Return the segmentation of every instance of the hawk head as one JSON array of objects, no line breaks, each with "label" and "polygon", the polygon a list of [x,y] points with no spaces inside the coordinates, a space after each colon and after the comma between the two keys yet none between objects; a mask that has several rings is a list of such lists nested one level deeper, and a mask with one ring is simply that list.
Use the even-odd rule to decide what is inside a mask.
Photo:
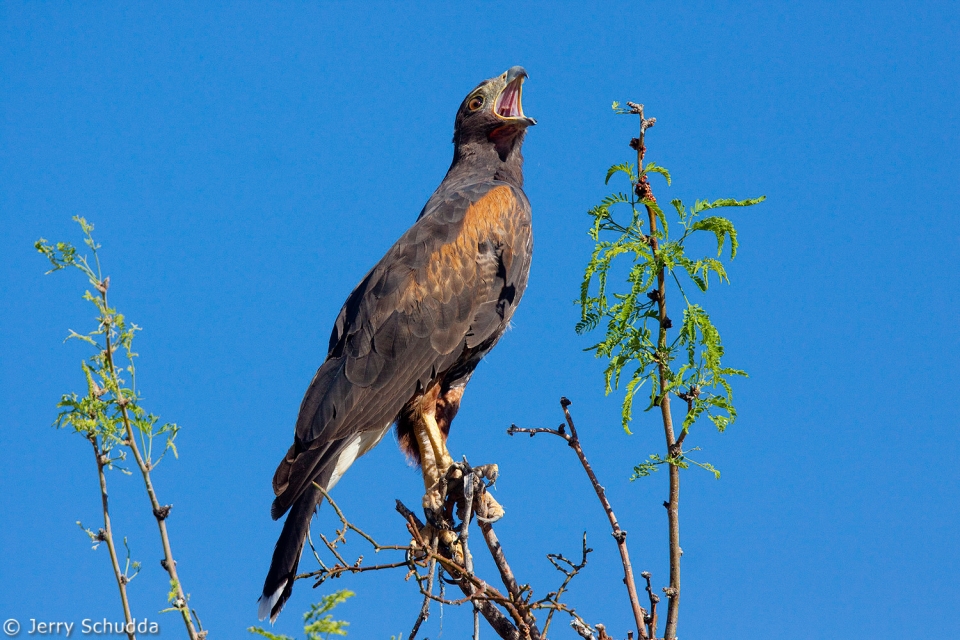
[{"label": "hawk head", "polygon": [[502,161],[522,141],[526,127],[536,124],[536,120],[524,115],[521,102],[522,85],[528,74],[522,66],[514,66],[500,75],[482,82],[466,96],[457,113],[455,125],[454,143],[458,150],[467,145],[494,145]]}]

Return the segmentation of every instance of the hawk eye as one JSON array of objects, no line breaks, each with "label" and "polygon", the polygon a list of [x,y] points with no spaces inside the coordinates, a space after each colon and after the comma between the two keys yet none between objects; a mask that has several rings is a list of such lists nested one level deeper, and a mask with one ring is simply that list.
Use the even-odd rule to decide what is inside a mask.
[{"label": "hawk eye", "polygon": [[483,106],[484,100],[482,96],[477,96],[472,98],[468,104],[468,108],[472,111],[476,111]]}]

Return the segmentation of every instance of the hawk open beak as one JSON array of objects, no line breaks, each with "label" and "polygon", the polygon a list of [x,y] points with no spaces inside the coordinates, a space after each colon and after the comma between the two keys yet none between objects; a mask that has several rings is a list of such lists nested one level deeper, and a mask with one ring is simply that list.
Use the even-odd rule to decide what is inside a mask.
[{"label": "hawk open beak", "polygon": [[522,66],[513,66],[502,75],[505,85],[496,99],[494,107],[494,114],[500,119],[510,123],[525,126],[535,125],[537,121],[533,118],[527,117],[523,113],[521,100],[522,96],[522,85],[528,74]]}]

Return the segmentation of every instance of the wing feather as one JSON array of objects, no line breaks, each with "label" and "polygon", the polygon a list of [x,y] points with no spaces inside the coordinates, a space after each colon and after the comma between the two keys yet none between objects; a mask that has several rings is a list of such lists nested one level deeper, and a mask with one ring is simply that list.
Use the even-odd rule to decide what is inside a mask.
[{"label": "wing feather", "polygon": [[[435,381],[439,373],[458,366],[465,355],[472,359],[471,370],[504,330],[526,281],[530,247],[529,205],[522,192],[504,183],[492,182],[434,194],[415,225],[408,230],[354,289],[338,314],[329,343],[328,356],[306,391],[297,422],[295,443],[277,471],[275,513],[278,518],[325,468],[344,440],[359,432],[381,428],[394,421],[406,401]],[[516,292],[504,305],[504,288]]]}]

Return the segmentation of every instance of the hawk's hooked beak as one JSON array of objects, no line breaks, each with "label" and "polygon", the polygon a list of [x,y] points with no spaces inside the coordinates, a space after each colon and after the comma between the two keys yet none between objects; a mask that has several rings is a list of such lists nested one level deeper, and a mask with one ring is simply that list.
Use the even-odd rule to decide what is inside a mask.
[{"label": "hawk's hooked beak", "polygon": [[522,66],[514,66],[507,70],[501,77],[505,81],[505,86],[496,99],[494,107],[494,114],[499,118],[513,124],[519,124],[523,126],[531,126],[537,123],[535,119],[523,115],[521,100],[522,94],[522,85],[528,74]]}]

